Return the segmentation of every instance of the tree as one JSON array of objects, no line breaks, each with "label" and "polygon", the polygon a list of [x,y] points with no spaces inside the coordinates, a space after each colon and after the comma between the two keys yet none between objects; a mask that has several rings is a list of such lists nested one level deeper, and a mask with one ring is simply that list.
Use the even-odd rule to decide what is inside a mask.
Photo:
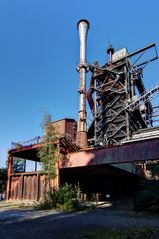
[{"label": "tree", "polygon": [[25,160],[20,158],[14,157],[13,164],[13,172],[15,173],[20,172],[24,172],[25,170]]},{"label": "tree", "polygon": [[[13,172],[15,173],[20,172],[24,172],[25,170],[25,163],[26,165],[25,159],[17,158],[19,157],[14,157],[13,160],[13,166],[12,164],[13,168]],[[7,158],[6,163],[7,169],[8,167],[8,160]],[[17,145],[16,149],[19,148]]]},{"label": "tree", "polygon": [[148,161],[146,166],[148,171],[149,170],[151,173],[151,180],[143,179],[142,180],[140,184],[139,190],[137,193],[135,201],[135,209],[138,210],[153,211],[151,212],[159,213],[159,173],[159,161],[155,160],[157,161]]},{"label": "tree", "polygon": [[0,193],[4,193],[6,189],[7,177],[7,168],[1,168],[0,171]]},{"label": "tree", "polygon": [[153,179],[159,179],[159,160],[154,161],[156,162],[150,161],[148,162],[146,166],[147,167],[147,171],[148,169],[151,173],[152,180]]},{"label": "tree", "polygon": [[[44,136],[40,146],[38,149],[38,156],[40,159],[41,164],[42,168],[47,176],[47,179],[55,178],[56,174],[56,170],[57,154],[57,148],[55,131],[53,125],[50,123],[51,119],[46,113],[44,116],[43,124]],[[49,122],[48,120],[49,118]]]},{"label": "tree", "polygon": [[[13,157],[13,172],[15,173],[20,172],[24,172],[25,170],[25,168],[26,160],[21,158],[15,157]],[[14,143],[15,150],[16,149],[17,149],[21,147],[22,145],[18,143]],[[7,168],[8,166],[8,159],[6,162]],[[9,151],[8,152],[9,154]]]}]

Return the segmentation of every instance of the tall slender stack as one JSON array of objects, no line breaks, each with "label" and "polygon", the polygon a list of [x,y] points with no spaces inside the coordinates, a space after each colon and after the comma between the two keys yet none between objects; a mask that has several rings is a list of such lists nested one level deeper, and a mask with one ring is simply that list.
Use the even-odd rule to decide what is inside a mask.
[{"label": "tall slender stack", "polygon": [[82,19],[77,23],[77,27],[79,31],[80,45],[80,63],[77,68],[80,74],[80,80],[79,95],[80,93],[78,118],[77,129],[77,144],[80,148],[84,148],[87,147],[87,136],[86,117],[86,74],[87,70],[86,57],[86,44],[87,34],[89,27],[89,23],[86,19]]}]

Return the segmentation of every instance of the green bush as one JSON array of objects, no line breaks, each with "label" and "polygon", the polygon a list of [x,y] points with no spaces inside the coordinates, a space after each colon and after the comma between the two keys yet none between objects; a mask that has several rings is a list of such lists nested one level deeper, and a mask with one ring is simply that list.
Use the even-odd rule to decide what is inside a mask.
[{"label": "green bush", "polygon": [[155,213],[159,213],[159,181],[153,180],[146,180],[142,182],[140,186],[140,190],[137,193],[135,200],[135,210],[140,211],[150,211]]},{"label": "green bush", "polygon": [[65,211],[76,209],[78,206],[78,200],[76,200],[77,196],[77,190],[72,187],[73,186],[66,183],[63,186],[59,187],[59,189],[53,192],[49,191],[51,192],[46,193],[46,194],[43,201],[38,204],[37,207],[41,209],[49,209],[53,208],[63,210],[67,210]]}]

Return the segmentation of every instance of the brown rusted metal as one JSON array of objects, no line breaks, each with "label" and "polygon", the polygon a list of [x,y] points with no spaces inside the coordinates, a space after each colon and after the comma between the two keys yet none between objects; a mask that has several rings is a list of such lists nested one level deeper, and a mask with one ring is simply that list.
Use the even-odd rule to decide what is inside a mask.
[{"label": "brown rusted metal", "polygon": [[[49,184],[50,186],[51,184],[54,189],[58,187],[59,186],[58,163],[56,165],[57,169],[56,170],[56,175],[57,175],[54,179],[46,180],[46,175],[42,172],[33,172],[17,173],[13,173],[12,169],[13,157],[15,156],[20,157],[24,156],[25,159],[27,154],[27,158],[29,159],[33,159],[39,161],[38,157],[37,156],[37,150],[34,150],[40,145],[32,145],[30,146],[26,146],[18,149],[14,149],[9,151],[8,164],[8,172],[7,193],[7,200],[31,200],[29,201],[39,200],[43,197],[45,192],[49,190]],[[59,154],[59,149],[58,152]]]},{"label": "brown rusted metal", "polygon": [[[81,19],[77,25],[79,31],[80,41],[80,64],[76,67],[80,75],[79,100],[79,107],[77,128],[75,120],[71,119],[64,119],[48,124],[45,130],[51,130],[49,126],[53,126],[57,140],[55,144],[58,148],[57,152],[56,173],[55,179],[46,180],[46,175],[42,172],[14,173],[12,169],[13,157],[26,158],[37,162],[40,160],[37,155],[37,148],[41,146],[39,137],[34,137],[34,144],[29,145],[27,140],[27,146],[20,143],[15,143],[15,148],[9,151],[8,166],[7,200],[39,200],[43,199],[45,193],[51,188],[56,189],[60,183],[60,172],[62,171],[67,173],[71,171],[80,174],[85,171],[84,183],[91,178],[88,175],[96,174],[101,175],[109,174],[113,175],[115,166],[117,168],[117,164],[130,163],[137,164],[139,170],[145,171],[145,162],[151,160],[159,160],[159,140],[158,135],[153,135],[145,140],[140,140],[141,134],[135,138],[135,132],[147,127],[147,122],[143,117],[145,110],[140,110],[139,104],[132,112],[132,105],[141,99],[134,100],[136,86],[139,92],[142,97],[149,96],[150,91],[145,94],[145,88],[142,79],[142,66],[158,58],[154,57],[137,65],[131,64],[128,58],[155,46],[155,43],[135,52],[128,54],[125,48],[125,56],[114,60],[114,50],[111,45],[107,50],[109,57],[109,62],[101,67],[97,64],[93,65],[86,65],[86,44],[87,34],[89,27],[89,22],[85,19]],[[93,114],[94,120],[90,128],[94,128],[91,133],[91,137],[89,139],[89,130],[88,133],[89,142],[97,148],[88,149],[86,119],[87,114],[86,109],[86,74],[89,68],[92,73],[90,87],[87,93],[87,97],[89,105]],[[151,103],[145,99],[144,102],[147,109],[146,112],[149,116],[153,113]],[[118,146],[113,146],[112,140],[114,140],[114,145],[118,143]],[[132,167],[128,172],[132,174]],[[123,166],[122,170],[128,171]],[[84,149],[78,152],[79,148]],[[117,177],[120,175],[118,170]],[[71,174],[69,176],[72,182]],[[93,92],[95,96],[93,100]],[[91,143],[94,139],[94,144]]]},{"label": "brown rusted metal", "polygon": [[59,138],[63,136],[67,136],[73,139],[71,140],[74,141],[75,141],[76,135],[77,124],[75,120],[70,118],[64,118],[66,119],[62,119],[49,123],[48,125],[48,129],[51,125],[52,126],[55,134],[57,138]]},{"label": "brown rusted metal", "polygon": [[13,155],[9,154],[8,159],[8,173],[7,188],[6,195],[6,199],[9,200],[11,192],[11,177],[10,176],[13,170]]},{"label": "brown rusted metal", "polygon": [[50,181],[49,182],[46,178],[46,175],[44,175],[44,172],[30,172],[28,173],[23,173],[11,174],[10,179],[10,194],[7,200],[24,200],[37,201],[43,198],[44,194],[48,191],[50,187],[48,186],[51,185],[53,189],[54,188],[57,188],[57,179],[50,179]]},{"label": "brown rusted metal", "polygon": [[[48,191],[50,185],[51,187],[56,188],[59,186],[59,169],[70,168],[80,168],[89,166],[93,168],[100,165],[100,166],[105,165],[132,162],[145,162],[149,160],[155,160],[159,159],[159,138],[155,138],[157,139],[152,139],[135,142],[130,143],[118,146],[105,147],[100,149],[90,149],[84,150],[74,153],[67,154],[60,158],[60,154],[58,156],[60,159],[60,163],[57,162],[57,172],[56,170],[57,177],[50,180],[49,185],[46,179],[46,175],[42,172],[13,173],[10,172],[8,180],[7,193],[7,199],[14,200],[38,200],[42,199],[46,191]],[[11,164],[13,155],[9,155]],[[11,167],[8,168],[11,170]]]},{"label": "brown rusted metal", "polygon": [[93,113],[94,109],[94,101],[92,96],[94,92],[94,78],[92,75],[90,82],[90,87],[88,91],[87,92],[87,98],[90,108]]},{"label": "brown rusted metal", "polygon": [[146,161],[159,159],[159,138],[155,138],[157,139],[149,139],[141,141],[117,146],[105,147],[100,149],[86,150],[75,153],[68,154],[66,157],[65,161],[63,160],[60,164],[60,168],[66,168],[81,167],[95,165],[114,164],[118,163],[139,162],[144,162]]},{"label": "brown rusted metal", "polygon": [[111,44],[110,44],[107,49],[107,53],[109,54],[109,63],[111,67],[112,65],[112,56],[114,52],[114,49]]},{"label": "brown rusted metal", "polygon": [[77,145],[81,148],[87,148],[88,147],[87,140],[87,132],[85,131],[79,131],[78,133],[77,131],[77,135],[76,139]]}]

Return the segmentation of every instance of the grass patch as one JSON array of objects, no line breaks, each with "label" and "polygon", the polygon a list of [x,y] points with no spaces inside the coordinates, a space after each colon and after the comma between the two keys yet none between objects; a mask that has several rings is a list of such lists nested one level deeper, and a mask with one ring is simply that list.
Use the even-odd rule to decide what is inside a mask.
[{"label": "grass patch", "polygon": [[121,239],[158,239],[159,237],[159,229],[157,228],[140,228],[122,229],[118,229],[113,228],[109,229],[97,229],[86,231],[82,233],[80,238],[83,239]]},{"label": "grass patch", "polygon": [[3,208],[33,208],[34,204],[34,202],[26,201],[4,201],[0,202],[0,209]]}]

